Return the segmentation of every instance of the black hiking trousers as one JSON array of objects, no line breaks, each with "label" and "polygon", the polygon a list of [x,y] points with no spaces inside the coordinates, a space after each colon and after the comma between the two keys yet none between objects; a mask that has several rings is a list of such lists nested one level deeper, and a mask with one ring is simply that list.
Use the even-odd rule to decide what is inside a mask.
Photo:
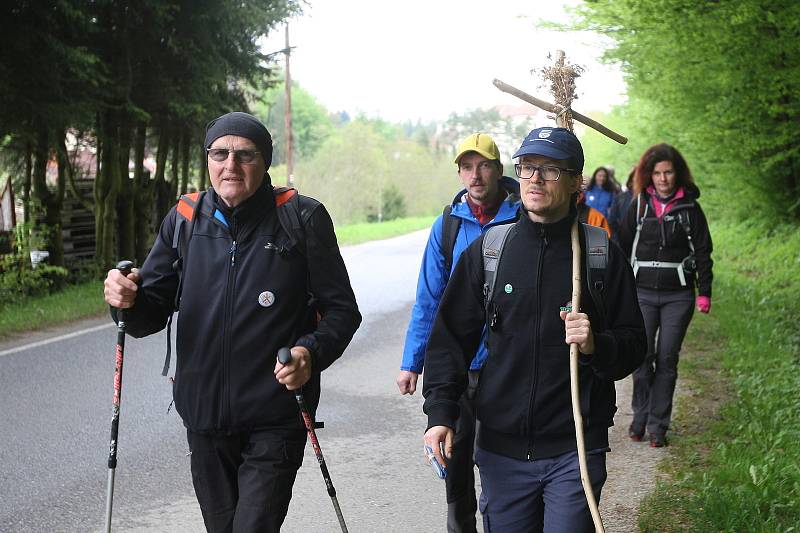
[{"label": "black hiking trousers", "polygon": [[476,523],[477,501],[475,491],[474,460],[474,448],[476,429],[476,421],[474,407],[474,399],[477,389],[480,371],[470,370],[468,374],[469,379],[467,391],[463,394],[459,402],[460,415],[457,421],[453,443],[452,456],[448,462],[447,475],[445,480],[448,509],[447,514],[447,533],[473,533],[477,532]]},{"label": "black hiking trousers", "polygon": [[645,324],[648,350],[644,362],[633,374],[633,384],[632,405],[633,415],[632,430],[639,431],[645,428],[651,434],[664,436],[670,427],[674,393],[677,381],[679,356],[683,340],[694,312],[695,300],[694,292],[690,289],[662,291],[638,288],[638,298]]},{"label": "black hiking trousers", "polygon": [[202,513],[206,529],[210,533],[226,533],[279,532],[288,510],[293,485],[297,471],[302,463],[307,433],[303,430],[271,429],[225,435],[211,435],[187,432],[187,438],[191,452],[191,468],[194,487]]}]

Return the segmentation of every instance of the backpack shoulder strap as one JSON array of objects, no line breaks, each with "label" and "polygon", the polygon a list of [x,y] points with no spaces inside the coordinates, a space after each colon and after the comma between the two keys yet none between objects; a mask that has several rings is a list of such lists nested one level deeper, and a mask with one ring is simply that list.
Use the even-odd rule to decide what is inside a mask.
[{"label": "backpack shoulder strap", "polygon": [[605,276],[608,264],[609,240],[606,231],[602,228],[583,223],[581,226],[583,230],[585,247],[584,260],[584,273],[588,288],[601,324],[601,328],[605,328],[606,320],[606,310],[603,296],[605,288]]},{"label": "backpack shoulder strap", "polygon": [[320,203],[316,200],[299,194],[296,189],[285,187],[275,187],[273,190],[279,223],[290,239],[290,247],[295,247],[303,256],[307,256],[305,226],[313,211]]},{"label": "backpack shoulder strap", "polygon": [[577,213],[578,221],[587,225],[588,221],[588,217],[590,212],[590,207],[585,203],[578,203],[577,206]]},{"label": "backpack shoulder strap", "polygon": [[484,271],[484,300],[486,312],[487,324],[490,329],[495,325],[497,317],[495,312],[492,308],[493,296],[496,283],[496,275],[507,238],[514,224],[501,224],[503,225],[493,226],[486,231],[482,242],[482,252]]},{"label": "backpack shoulder strap", "polygon": [[636,253],[641,232],[644,220],[647,214],[649,206],[649,202],[645,202],[644,211],[643,213],[641,205],[644,192],[641,192],[636,199],[636,230],[634,240],[631,249],[630,263],[634,270],[634,277],[636,274],[638,269],[636,266]]},{"label": "backpack shoulder strap", "polygon": [[[176,251],[177,258],[172,267],[178,277],[178,283],[173,304],[173,310],[179,309],[183,283],[183,264],[189,249],[189,245],[193,234],[194,223],[196,215],[202,204],[206,191],[200,191],[192,193],[181,195],[176,206],[176,221],[173,236],[172,248]],[[162,376],[167,376],[169,369],[171,357],[171,335],[172,313],[168,319],[167,330],[167,349],[164,366],[162,370]]]},{"label": "backpack shoulder strap", "polygon": [[176,206],[176,220],[173,238],[172,248],[176,251],[177,259],[173,264],[173,268],[178,274],[179,281],[174,304],[175,311],[179,308],[179,304],[182,286],[182,275],[184,259],[188,252],[190,243],[193,233],[194,222],[198,211],[205,197],[206,191],[202,191],[193,193],[181,195]]},{"label": "backpack shoulder strap", "polygon": [[[296,189],[285,187],[275,187],[273,190],[279,223],[288,236],[290,241],[290,247],[296,247],[301,254],[306,255],[305,244],[305,235],[298,205],[298,195]],[[298,246],[302,242],[304,246]]]},{"label": "backpack shoulder strap", "polygon": [[449,204],[443,208],[442,220],[441,253],[444,258],[444,270],[449,279],[453,264],[453,252],[458,232],[462,221],[459,217],[451,216],[452,206]]}]

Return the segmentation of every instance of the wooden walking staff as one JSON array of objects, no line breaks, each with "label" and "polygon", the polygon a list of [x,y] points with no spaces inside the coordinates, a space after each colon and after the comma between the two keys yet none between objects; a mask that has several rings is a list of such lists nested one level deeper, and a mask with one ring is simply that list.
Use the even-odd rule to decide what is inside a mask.
[{"label": "wooden walking staff", "polygon": [[[556,104],[549,104],[494,79],[494,84],[500,89],[545,110],[556,114],[555,119],[558,126],[573,131],[573,118],[580,121],[622,144],[627,142],[626,138],[610,130],[601,124],[572,110],[571,104],[575,97],[575,79],[580,76],[581,69],[565,62],[564,51],[558,51],[556,60],[553,66],[542,69],[542,74],[545,80],[550,82]],[[583,422],[580,406],[579,381],[579,348],[577,343],[570,343],[570,384],[572,405],[581,480],[596,532],[601,533],[605,532],[588,473],[583,428]],[[579,237],[579,225],[577,217],[571,229],[572,257],[572,311],[579,312],[581,295],[581,251]]]}]

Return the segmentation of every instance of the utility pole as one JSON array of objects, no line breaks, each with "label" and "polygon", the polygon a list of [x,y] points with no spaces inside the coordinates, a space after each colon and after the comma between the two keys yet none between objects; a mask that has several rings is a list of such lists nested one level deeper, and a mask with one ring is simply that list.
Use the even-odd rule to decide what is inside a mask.
[{"label": "utility pole", "polygon": [[287,184],[290,188],[294,186],[293,171],[293,143],[291,105],[291,89],[290,56],[289,25],[287,21],[285,29],[285,124],[286,155],[287,175]]}]

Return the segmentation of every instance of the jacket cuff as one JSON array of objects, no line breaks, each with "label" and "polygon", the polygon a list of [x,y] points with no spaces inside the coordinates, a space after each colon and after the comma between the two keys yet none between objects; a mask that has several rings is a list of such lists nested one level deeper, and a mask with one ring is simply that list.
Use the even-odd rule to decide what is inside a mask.
[{"label": "jacket cuff", "polygon": [[429,407],[426,411],[428,415],[428,424],[426,430],[434,426],[445,426],[455,430],[456,424],[459,414],[460,409],[457,403],[440,403],[435,406]]},{"label": "jacket cuff", "polygon": [[311,334],[308,334],[301,337],[295,342],[295,346],[304,347],[309,350],[311,356],[312,368],[312,372],[318,368],[318,360],[321,350],[321,346],[315,337]]}]

